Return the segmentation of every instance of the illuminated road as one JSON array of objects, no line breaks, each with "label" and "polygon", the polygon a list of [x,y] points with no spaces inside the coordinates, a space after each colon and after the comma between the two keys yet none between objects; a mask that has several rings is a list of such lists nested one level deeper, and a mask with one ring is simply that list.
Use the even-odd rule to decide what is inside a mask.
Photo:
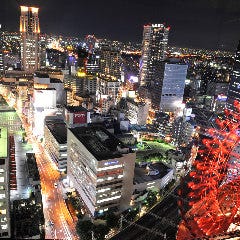
[{"label": "illuminated road", "polygon": [[[62,184],[59,180],[60,175],[50,158],[45,152],[43,147],[33,138],[32,133],[27,123],[25,117],[21,114],[22,110],[17,111],[27,135],[27,141],[31,144],[33,148],[33,152],[35,153],[41,181],[42,196],[44,216],[45,220],[45,239],[65,239],[70,240],[79,239],[76,233],[75,229],[75,225],[65,203],[61,190],[62,188],[59,184]],[[58,184],[55,188],[54,184]],[[10,102],[6,99],[8,103]]]},{"label": "illuminated road", "polygon": [[[33,139],[28,137],[29,141],[31,141],[36,157],[39,171],[41,180],[41,184],[43,200],[44,215],[45,219],[46,233],[46,239],[78,239],[75,229],[75,225],[70,215],[64,200],[61,190],[60,184],[62,184],[59,180],[60,175],[55,166],[52,162],[49,156],[45,153],[43,148],[40,143],[36,143]],[[30,132],[26,130],[27,136],[31,136]],[[54,184],[58,185],[55,188]]]}]

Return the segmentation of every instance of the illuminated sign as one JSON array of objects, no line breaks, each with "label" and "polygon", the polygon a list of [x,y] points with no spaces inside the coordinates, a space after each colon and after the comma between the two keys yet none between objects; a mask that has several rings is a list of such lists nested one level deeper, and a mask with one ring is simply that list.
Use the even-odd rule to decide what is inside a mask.
[{"label": "illuminated sign", "polygon": [[87,122],[87,112],[76,112],[78,113],[73,113],[73,124],[83,124]]},{"label": "illuminated sign", "polygon": [[138,77],[134,76],[130,76],[129,81],[133,83],[137,83],[138,81]]},{"label": "illuminated sign", "polygon": [[104,165],[107,166],[115,164],[118,164],[120,162],[117,160],[113,160],[115,161],[105,162]]},{"label": "illuminated sign", "polygon": [[226,101],[227,97],[228,96],[222,95],[218,95],[217,100],[222,101]]}]

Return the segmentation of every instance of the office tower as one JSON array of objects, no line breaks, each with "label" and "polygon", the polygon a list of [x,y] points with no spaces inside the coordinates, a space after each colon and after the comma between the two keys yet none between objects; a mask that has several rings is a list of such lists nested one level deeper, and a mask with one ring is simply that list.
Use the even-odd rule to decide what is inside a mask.
[{"label": "office tower", "polygon": [[234,100],[236,100],[240,102],[240,40],[239,42],[235,56],[235,59],[233,68],[230,80],[227,96],[227,108],[231,109],[235,109],[234,108],[233,106]]},{"label": "office tower", "polygon": [[165,64],[164,77],[162,83],[162,88],[161,92],[159,92],[155,93],[155,98],[151,98],[155,100],[161,100],[159,101],[160,107],[160,111],[165,112],[173,112],[177,110],[180,106],[183,100],[184,89],[188,66],[186,64],[178,63],[167,63]]},{"label": "office tower", "polygon": [[140,62],[140,85],[143,86],[151,86],[151,85],[154,80],[154,76],[156,65],[159,61],[163,61],[165,58],[168,39],[168,36],[170,28],[165,26],[164,24],[147,24],[149,25],[144,25],[143,35],[142,50],[142,56]]},{"label": "office tower", "polygon": [[25,71],[29,72],[33,72],[39,68],[39,47],[38,43],[40,30],[39,24],[38,11],[40,9],[33,7],[21,6],[20,26],[21,46],[21,59],[22,69]]},{"label": "office tower", "polygon": [[131,152],[129,148],[125,146],[103,127],[83,127],[68,129],[67,140],[67,173],[70,185],[76,189],[80,195],[86,207],[92,216],[95,216],[111,209],[117,211],[121,211],[129,207],[130,202],[133,190],[133,182],[136,153]]}]

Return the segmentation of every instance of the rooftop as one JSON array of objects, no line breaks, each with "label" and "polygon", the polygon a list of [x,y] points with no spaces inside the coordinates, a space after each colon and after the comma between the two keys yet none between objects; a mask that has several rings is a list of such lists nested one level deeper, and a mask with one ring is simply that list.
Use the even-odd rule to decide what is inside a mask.
[{"label": "rooftop", "polygon": [[44,121],[46,121],[46,125],[52,134],[59,144],[63,144],[67,143],[67,129],[66,125],[62,119],[48,119],[48,118]]},{"label": "rooftop", "polygon": [[73,112],[87,111],[87,109],[82,107],[83,106],[67,106],[65,107],[68,111]]},{"label": "rooftop", "polygon": [[159,171],[159,174],[155,175],[147,175],[147,172],[145,167],[135,167],[134,174],[134,183],[136,184],[145,183],[143,182],[148,182],[163,178],[171,169],[167,167],[167,166],[160,162],[152,164],[151,163],[151,167]]},{"label": "rooftop", "polygon": [[64,83],[62,81],[56,78],[50,78],[50,83]]},{"label": "rooftop", "polygon": [[0,128],[0,158],[6,158],[8,153],[8,139],[7,128]]},{"label": "rooftop", "polygon": [[121,147],[122,148],[124,148],[124,146],[117,138],[102,127],[98,126],[92,126],[90,127],[81,127],[70,129],[70,130],[78,139],[88,150],[91,154],[93,154],[96,159],[100,161],[109,159],[122,157]]}]

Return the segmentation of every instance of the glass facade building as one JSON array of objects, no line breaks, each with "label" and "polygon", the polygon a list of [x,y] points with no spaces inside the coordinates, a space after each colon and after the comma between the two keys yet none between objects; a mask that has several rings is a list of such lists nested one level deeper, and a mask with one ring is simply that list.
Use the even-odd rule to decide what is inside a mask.
[{"label": "glass facade building", "polygon": [[232,109],[233,109],[233,104],[235,99],[236,100],[240,102],[240,40],[239,42],[235,56],[235,60],[232,73],[231,76],[228,90],[227,97],[227,108]]}]

